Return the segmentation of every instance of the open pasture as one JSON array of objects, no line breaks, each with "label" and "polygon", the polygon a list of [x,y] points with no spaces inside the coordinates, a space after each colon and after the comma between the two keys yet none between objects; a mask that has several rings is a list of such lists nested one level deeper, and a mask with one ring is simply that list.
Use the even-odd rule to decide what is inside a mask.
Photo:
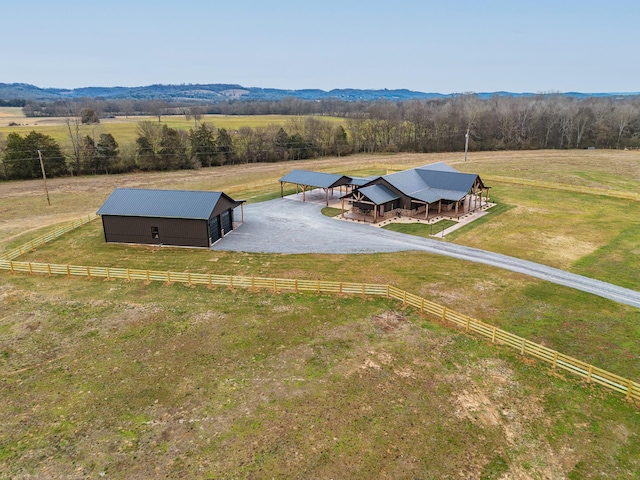
[{"label": "open pasture", "polygon": [[[2,396],[0,435],[0,476],[105,477],[232,478],[299,477],[406,478],[600,478],[603,471],[615,478],[631,478],[640,469],[639,410],[602,390],[553,373],[535,361],[447,329],[430,319],[386,300],[258,292],[197,287],[5,274],[0,275],[0,388]],[[416,252],[368,255],[275,255],[171,249],[103,244],[98,221],[25,255],[23,259],[230,274],[389,283],[635,380],[640,373],[639,310],[499,269]],[[581,152],[507,152],[474,154],[466,165],[459,154],[431,155],[358,156],[281,164],[234,166],[191,171],[54,179],[50,185],[52,206],[47,208],[40,181],[0,183],[0,249],[18,245],[60,222],[94,212],[115,186],[224,190],[235,197],[257,200],[279,195],[278,178],[294,167],[350,174],[378,173],[439,161],[482,175],[548,180],[557,171],[563,183],[588,184],[610,169],[632,170],[637,153]],[[634,283],[637,214],[632,201],[552,190],[523,188],[505,180],[492,182],[492,196],[510,207],[456,233],[455,241],[575,270],[590,269],[596,277]],[[633,173],[600,178],[598,187],[631,191],[638,182]],[[528,162],[545,162],[549,175],[521,169]],[[586,235],[589,247],[569,254],[564,251]],[[547,230],[565,238],[557,244],[543,241]],[[571,221],[558,221],[565,206],[571,207]]]},{"label": "open pasture", "polygon": [[[176,129],[188,130],[195,127],[194,119],[189,120],[183,115],[163,115],[158,123],[158,116],[118,116],[114,118],[102,118],[99,124],[81,125],[79,130],[81,137],[88,135],[96,137],[103,133],[110,133],[120,145],[134,143],[138,135],[138,123],[145,121],[157,123]],[[34,131],[52,136],[62,147],[70,142],[68,129],[65,117],[24,117],[21,112],[9,110],[16,107],[5,107],[6,117],[0,110],[0,134],[6,136],[13,132],[24,135]],[[243,127],[259,128],[272,125],[285,126],[291,121],[299,121],[307,117],[280,115],[204,115],[199,123],[206,123],[217,128],[224,128],[229,131],[238,130]],[[345,121],[341,117],[315,117],[321,120],[339,123]],[[17,123],[17,126],[8,126],[12,122]],[[75,126],[72,121],[72,128],[75,135]]]}]

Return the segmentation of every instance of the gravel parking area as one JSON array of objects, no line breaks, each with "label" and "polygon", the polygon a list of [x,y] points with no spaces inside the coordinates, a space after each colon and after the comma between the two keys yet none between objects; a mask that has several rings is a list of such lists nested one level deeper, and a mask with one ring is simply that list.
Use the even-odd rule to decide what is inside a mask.
[{"label": "gravel parking area", "polygon": [[622,303],[640,308],[640,292],[624,288],[529,261],[437,240],[407,235],[353,222],[340,221],[321,214],[322,205],[285,198],[245,206],[245,224],[230,233],[211,248],[218,250],[294,254],[306,253],[351,254],[419,250],[489,265],[528,275],[558,284],[574,288]]}]

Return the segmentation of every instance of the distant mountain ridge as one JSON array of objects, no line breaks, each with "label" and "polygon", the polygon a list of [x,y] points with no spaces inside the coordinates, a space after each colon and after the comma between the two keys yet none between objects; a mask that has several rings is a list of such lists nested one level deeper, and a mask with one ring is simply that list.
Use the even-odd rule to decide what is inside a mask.
[{"label": "distant mountain ridge", "polygon": [[[404,89],[335,89],[328,91],[317,89],[308,89],[292,90],[272,88],[245,87],[237,84],[206,84],[154,85],[134,87],[85,87],[72,89],[56,88],[41,88],[30,84],[18,83],[0,83],[0,100],[47,100],[51,101],[82,98],[109,99],[138,99],[149,100],[153,99],[187,101],[223,101],[235,99],[252,100],[270,100],[275,101],[290,97],[305,100],[335,99],[345,101],[371,101],[380,100],[397,101],[415,99],[435,99],[453,97],[461,94],[426,93]],[[593,93],[567,92],[558,95],[582,98],[587,97],[612,97],[640,95],[640,92],[611,92]],[[476,93],[481,98],[489,98],[497,95],[518,97],[539,95],[536,93],[519,93],[501,91]]]}]

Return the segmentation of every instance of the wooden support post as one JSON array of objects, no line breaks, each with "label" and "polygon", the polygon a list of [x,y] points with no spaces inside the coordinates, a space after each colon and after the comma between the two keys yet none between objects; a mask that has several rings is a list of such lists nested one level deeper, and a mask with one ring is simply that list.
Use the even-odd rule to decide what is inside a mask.
[{"label": "wooden support post", "polygon": [[298,285],[298,279],[296,279],[295,282],[295,292],[297,293],[299,292]]},{"label": "wooden support post", "polygon": [[526,344],[526,340],[524,337],[522,340],[521,351],[521,355],[524,355],[525,351]]},{"label": "wooden support post", "polygon": [[47,265],[48,275],[51,276],[52,274],[51,268],[51,264],[49,262]]},{"label": "wooden support post", "polygon": [[321,293],[320,292],[320,281],[317,281],[317,294]]},{"label": "wooden support post", "polygon": [[254,289],[255,289],[255,279],[253,275],[251,278],[251,288]]},{"label": "wooden support post", "polygon": [[146,272],[146,278],[147,282],[150,282],[150,272],[148,269]]},{"label": "wooden support post", "polygon": [[342,209],[341,218],[344,218],[345,204],[345,200],[343,197],[341,200],[342,205]]},{"label": "wooden support post", "polygon": [[171,281],[171,277],[170,272],[167,271],[166,273],[167,279],[167,283],[170,283]]},{"label": "wooden support post", "polygon": [[342,294],[343,292],[343,282],[340,282],[339,285],[339,293]]},{"label": "wooden support post", "polygon": [[189,271],[188,274],[188,284],[191,285],[191,275]]},{"label": "wooden support post", "polygon": [[406,303],[407,293],[405,289],[403,292],[403,306],[406,306]]},{"label": "wooden support post", "polygon": [[110,276],[109,267],[106,267],[106,275],[107,281],[110,281]]},{"label": "wooden support post", "polygon": [[241,222],[243,225],[244,221],[244,205],[243,203],[239,206],[241,206]]},{"label": "wooden support post", "polygon": [[390,298],[390,287],[387,283],[386,288],[386,297],[387,299]]},{"label": "wooden support post", "polygon": [[421,298],[421,308],[420,306],[421,312],[424,312],[424,305],[425,301],[424,298]]},{"label": "wooden support post", "polygon": [[325,189],[325,201],[327,208],[329,204],[328,202],[329,194],[328,196],[329,189],[325,188],[324,191]]},{"label": "wooden support post", "polygon": [[632,398],[633,382],[634,381],[630,380],[628,382],[627,389],[626,401],[631,401]]},{"label": "wooden support post", "polygon": [[302,189],[303,202],[305,202],[306,186],[305,187],[303,184]]},{"label": "wooden support post", "polygon": [[211,287],[212,285],[212,274],[210,273],[208,273],[208,286]]},{"label": "wooden support post", "polygon": [[88,265],[86,268],[86,274],[89,280],[90,279],[91,279],[90,267]]},{"label": "wooden support post", "polygon": [[364,300],[365,296],[365,285],[363,282],[362,287],[362,297]]},{"label": "wooden support post", "polygon": [[284,182],[280,182],[281,198],[284,196],[284,187],[283,189]]},{"label": "wooden support post", "polygon": [[446,307],[443,307],[442,319],[444,323],[445,320],[446,322],[446,311],[447,311]]},{"label": "wooden support post", "polygon": [[468,333],[469,332],[470,322],[470,318],[471,317],[467,316],[466,323],[466,327],[465,331]]},{"label": "wooden support post", "polygon": [[557,365],[558,352],[556,351],[555,351],[552,365],[552,369],[555,370]]},{"label": "wooden support post", "polygon": [[131,280],[130,275],[130,269],[128,268],[127,267],[126,272],[127,281],[130,281]]},{"label": "wooden support post", "polygon": [[495,343],[496,335],[496,331],[497,329],[494,325],[492,333],[492,343]]},{"label": "wooden support post", "polygon": [[32,269],[32,265],[30,261],[28,264],[29,272],[31,274],[33,273]]},{"label": "wooden support post", "polygon": [[442,202],[441,198],[438,203],[438,214],[442,213],[441,212]]},{"label": "wooden support post", "polygon": [[70,278],[71,274],[70,271],[70,267],[67,263],[66,268],[67,276],[69,276]]},{"label": "wooden support post", "polygon": [[591,383],[593,367],[593,365],[589,365],[588,371],[587,382],[590,383]]},{"label": "wooden support post", "polygon": [[277,293],[277,282],[275,277],[273,280],[273,287],[274,293]]}]

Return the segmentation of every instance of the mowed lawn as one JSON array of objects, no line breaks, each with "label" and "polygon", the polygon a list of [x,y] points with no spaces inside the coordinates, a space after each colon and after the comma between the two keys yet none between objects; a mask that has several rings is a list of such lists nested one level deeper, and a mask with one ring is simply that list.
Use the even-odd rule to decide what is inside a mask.
[{"label": "mowed lawn", "polygon": [[[257,292],[151,283],[4,274],[0,274],[0,417],[0,476],[66,477],[275,478],[600,478],[603,471],[615,478],[632,478],[640,468],[638,408],[624,403],[620,396],[551,371],[536,361],[451,330],[396,303],[380,299]],[[499,269],[417,252],[371,255],[276,255],[105,245],[98,220],[22,257],[26,260],[232,274],[389,283],[637,381],[640,370],[640,310]],[[496,176],[547,180],[558,173],[558,182],[582,185],[610,169],[627,173],[602,177],[602,183],[612,189],[633,191],[638,182],[632,170],[635,152],[566,152],[475,153],[465,165],[458,154],[362,156],[282,164],[237,166],[184,172],[58,179],[51,183],[52,207],[43,206],[42,185],[36,181],[0,184],[0,248],[14,246],[62,221],[95,211],[115,185],[232,190],[235,197],[257,200],[279,195],[278,177],[295,167],[347,173],[364,172],[380,173],[443,160],[464,171]],[[626,200],[518,186],[503,180],[492,184],[492,197],[501,202],[494,213],[444,239],[532,259],[615,282],[634,284],[636,205]],[[524,167],[544,162],[548,177]],[[565,208],[572,213],[565,222],[559,221]]]}]

